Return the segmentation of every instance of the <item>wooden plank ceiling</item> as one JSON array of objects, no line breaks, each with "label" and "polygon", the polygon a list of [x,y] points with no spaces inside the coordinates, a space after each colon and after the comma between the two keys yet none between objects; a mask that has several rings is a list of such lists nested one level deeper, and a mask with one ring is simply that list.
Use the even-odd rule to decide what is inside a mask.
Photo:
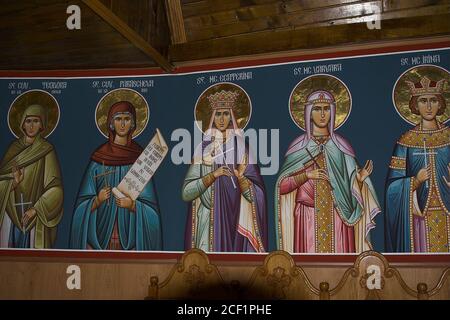
[{"label": "wooden plank ceiling", "polygon": [[[279,52],[356,44],[372,43],[383,40],[398,40],[440,36],[448,39],[450,35],[450,0],[288,0],[73,0],[28,0],[18,1],[0,0],[0,69],[7,70],[118,68],[133,67],[160,67],[169,72],[173,69],[172,65],[206,59],[218,59],[258,54],[268,55]],[[81,7],[81,30],[70,31],[66,27],[66,7],[72,3]],[[381,11],[381,30],[368,30],[366,22],[372,20],[374,6]]]},{"label": "wooden plank ceiling", "polygon": [[[0,69],[9,70],[107,68],[140,67],[152,67],[158,65],[149,54],[138,47],[118,31],[119,26],[111,24],[111,19],[107,21],[86,4],[97,3],[106,8],[110,15],[118,17],[120,22],[134,31],[134,36],[139,37],[151,46],[163,56],[167,56],[168,45],[170,41],[164,3],[159,0],[132,1],[106,0],[97,1],[61,0],[24,0],[18,1],[0,0]],[[66,26],[66,20],[69,16],[66,12],[67,7],[74,4],[81,8],[81,30],[68,30]]]},{"label": "wooden plank ceiling", "polygon": [[[170,61],[187,61],[245,55],[264,54],[280,51],[309,49],[348,44],[363,43],[385,40],[393,40],[428,37],[441,35],[446,36],[450,35],[450,0],[387,0],[369,1],[347,0],[230,0],[226,1],[208,0],[181,0],[181,5],[187,42],[173,44],[170,48]],[[373,8],[380,8],[381,30],[368,30],[367,21],[373,21],[374,13]]]}]

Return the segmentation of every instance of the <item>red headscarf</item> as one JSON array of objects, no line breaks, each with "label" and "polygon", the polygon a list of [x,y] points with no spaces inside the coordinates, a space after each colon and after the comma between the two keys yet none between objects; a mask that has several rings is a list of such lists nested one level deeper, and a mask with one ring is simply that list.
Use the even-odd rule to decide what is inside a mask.
[{"label": "red headscarf", "polygon": [[[91,158],[94,161],[110,166],[130,165],[134,163],[142,152],[143,150],[141,146],[132,140],[132,135],[136,127],[136,112],[134,107],[129,101],[121,101],[116,103],[110,108],[107,121],[107,126],[109,134],[109,141],[98,148],[93,154]],[[128,134],[127,145],[124,146],[114,143],[115,131],[111,129],[110,125],[114,117],[118,113],[123,113],[128,112],[132,115],[135,125]]]}]

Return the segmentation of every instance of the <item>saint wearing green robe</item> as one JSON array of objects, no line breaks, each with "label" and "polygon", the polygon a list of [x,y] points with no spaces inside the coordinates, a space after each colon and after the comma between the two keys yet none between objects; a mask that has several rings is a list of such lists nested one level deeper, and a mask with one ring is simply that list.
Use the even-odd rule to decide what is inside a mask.
[{"label": "saint wearing green robe", "polygon": [[49,248],[53,247],[56,237],[57,226],[61,219],[63,212],[63,190],[59,163],[54,148],[42,135],[47,125],[46,110],[39,105],[28,106],[22,116],[20,128],[23,134],[10,145],[0,164],[0,247],[23,248]]}]

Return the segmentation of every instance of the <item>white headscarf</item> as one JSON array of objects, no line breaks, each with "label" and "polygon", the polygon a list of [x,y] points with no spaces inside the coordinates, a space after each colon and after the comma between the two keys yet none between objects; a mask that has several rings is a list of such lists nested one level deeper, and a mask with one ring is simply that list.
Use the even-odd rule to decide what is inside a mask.
[{"label": "white headscarf", "polygon": [[302,149],[307,145],[312,138],[313,125],[312,121],[311,114],[313,107],[316,103],[321,102],[329,103],[330,107],[330,112],[331,116],[328,124],[328,128],[330,136],[333,141],[340,150],[345,153],[353,157],[356,156],[350,144],[343,138],[339,135],[334,132],[335,126],[336,104],[335,100],[332,94],[327,91],[323,90],[319,90],[312,93],[308,96],[307,101],[305,106],[305,110],[304,114],[305,120],[306,133],[301,136],[293,141],[293,143],[289,147],[286,156],[292,153]]}]

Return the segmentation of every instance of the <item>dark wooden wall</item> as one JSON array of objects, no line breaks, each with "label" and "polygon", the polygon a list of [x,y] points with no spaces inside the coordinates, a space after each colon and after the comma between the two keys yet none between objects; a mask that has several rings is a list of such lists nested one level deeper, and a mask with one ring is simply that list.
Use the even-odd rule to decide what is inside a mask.
[{"label": "dark wooden wall", "polygon": [[[17,1],[1,0],[0,5],[0,32],[2,39],[0,43],[0,69],[21,70],[44,69],[69,69],[92,68],[125,67],[149,67],[156,66],[155,62],[119,33],[81,1],[77,0],[31,0]],[[102,0],[120,18],[126,22],[140,35],[166,55],[169,43],[169,34],[164,6],[161,0],[140,0],[128,1]],[[72,4],[80,5],[81,11],[81,30],[68,30],[66,26],[66,20],[69,16],[66,12],[66,8]]]},{"label": "dark wooden wall", "polygon": [[170,37],[166,15],[164,0],[134,0],[130,1],[118,0],[101,0],[101,2],[120,18],[163,55],[167,55],[168,47],[170,43]]}]

